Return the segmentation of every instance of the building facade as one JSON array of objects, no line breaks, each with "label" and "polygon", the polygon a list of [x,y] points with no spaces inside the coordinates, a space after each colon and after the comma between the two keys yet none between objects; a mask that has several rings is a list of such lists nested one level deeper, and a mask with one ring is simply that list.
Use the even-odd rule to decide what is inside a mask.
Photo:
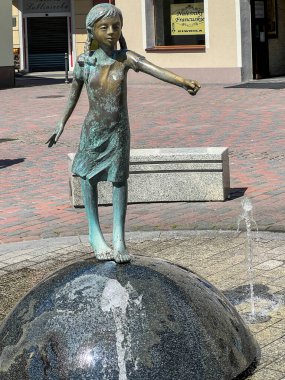
[{"label": "building facade", "polygon": [[10,0],[0,2],[0,52],[1,50],[0,58],[0,89],[5,88],[12,87],[14,84],[14,66],[13,62],[12,41],[12,27],[11,10],[12,0]]},{"label": "building facade", "polygon": [[[86,15],[93,5],[103,2],[111,2],[121,9],[124,17],[123,32],[129,48],[144,56],[155,64],[167,68],[187,77],[192,78],[208,83],[236,83],[253,78],[261,78],[285,74],[285,0],[111,0],[107,1],[89,0],[13,0],[13,48],[19,59],[19,69],[26,71],[51,71],[64,69],[64,53],[68,53],[69,67],[73,69],[77,56],[83,52],[86,38],[85,23]],[[153,81],[154,79],[143,74],[130,73],[130,81]]]}]

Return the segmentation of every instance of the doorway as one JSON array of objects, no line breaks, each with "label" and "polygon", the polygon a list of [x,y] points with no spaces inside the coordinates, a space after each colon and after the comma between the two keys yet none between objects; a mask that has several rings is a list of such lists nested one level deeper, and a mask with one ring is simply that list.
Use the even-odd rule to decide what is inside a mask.
[{"label": "doorway", "polygon": [[67,17],[27,17],[28,56],[29,71],[61,71],[65,69],[65,53],[68,53],[68,28]]},{"label": "doorway", "polygon": [[269,77],[269,50],[268,45],[267,22],[267,0],[251,0],[251,7],[252,41],[252,48],[253,70],[253,79],[260,79]]}]

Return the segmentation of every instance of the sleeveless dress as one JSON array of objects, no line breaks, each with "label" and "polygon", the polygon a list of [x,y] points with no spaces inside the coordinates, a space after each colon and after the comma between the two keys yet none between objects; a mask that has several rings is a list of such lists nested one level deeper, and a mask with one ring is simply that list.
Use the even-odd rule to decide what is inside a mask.
[{"label": "sleeveless dress", "polygon": [[89,102],[89,110],[82,127],[79,147],[74,159],[72,168],[72,172],[84,179],[92,179],[97,182],[102,181],[123,182],[129,177],[130,133],[127,103],[127,73],[130,68],[139,72],[139,62],[145,58],[131,51],[123,50],[114,51],[110,58],[100,49],[89,53],[88,58],[84,54],[79,57],[75,67],[74,76],[78,81],[83,81],[86,86]]}]

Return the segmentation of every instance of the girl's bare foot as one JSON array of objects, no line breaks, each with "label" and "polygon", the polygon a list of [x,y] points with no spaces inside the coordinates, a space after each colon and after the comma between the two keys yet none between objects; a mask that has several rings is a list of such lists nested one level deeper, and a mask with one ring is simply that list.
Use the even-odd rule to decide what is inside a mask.
[{"label": "girl's bare foot", "polygon": [[101,261],[113,260],[114,258],[114,256],[112,250],[107,244],[104,240],[98,240],[100,239],[95,240],[91,240],[90,238],[90,243],[92,247],[96,258]]},{"label": "girl's bare foot", "polygon": [[131,261],[131,258],[127,249],[125,245],[124,244],[120,244],[120,246],[116,247],[115,245],[114,250],[113,256],[116,263],[126,263]]}]

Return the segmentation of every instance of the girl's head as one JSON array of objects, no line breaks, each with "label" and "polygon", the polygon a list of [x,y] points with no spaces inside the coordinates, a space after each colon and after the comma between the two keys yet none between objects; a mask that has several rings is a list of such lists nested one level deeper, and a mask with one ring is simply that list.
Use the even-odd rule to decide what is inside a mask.
[{"label": "girl's head", "polygon": [[[85,52],[90,50],[91,45],[94,38],[94,27],[97,22],[105,18],[112,17],[118,17],[121,22],[121,27],[123,24],[123,19],[121,11],[113,5],[108,3],[102,3],[93,7],[89,12],[86,18],[87,40],[85,46]],[[122,34],[119,40],[122,50],[127,48],[125,40]]]}]

